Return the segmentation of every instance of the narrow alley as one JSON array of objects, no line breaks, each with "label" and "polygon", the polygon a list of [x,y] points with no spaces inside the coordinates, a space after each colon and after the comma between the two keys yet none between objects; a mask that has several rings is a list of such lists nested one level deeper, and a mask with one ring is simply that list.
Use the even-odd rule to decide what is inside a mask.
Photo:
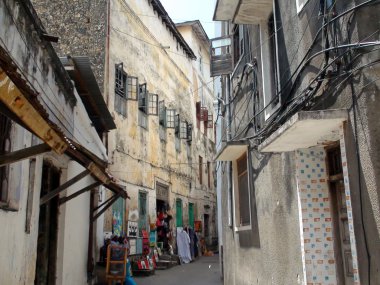
[{"label": "narrow alley", "polygon": [[134,277],[135,282],[139,285],[157,285],[161,284],[170,285],[219,285],[223,284],[220,276],[219,261],[219,255],[215,255],[211,257],[205,256],[201,257],[193,262],[188,264],[178,265],[166,270],[156,270],[154,275],[146,277]]}]

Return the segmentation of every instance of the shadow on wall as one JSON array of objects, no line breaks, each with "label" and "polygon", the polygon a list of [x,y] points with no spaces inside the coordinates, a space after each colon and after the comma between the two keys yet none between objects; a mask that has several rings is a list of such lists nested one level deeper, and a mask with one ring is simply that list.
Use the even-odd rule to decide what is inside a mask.
[{"label": "shadow on wall", "polygon": [[256,202],[256,196],[254,184],[259,174],[268,163],[272,155],[270,154],[263,156],[258,165],[255,169],[252,164],[253,160],[252,156],[252,152],[249,152],[249,173],[250,181],[251,213],[251,230],[247,230],[245,231],[239,232],[239,239],[240,247],[245,248],[252,248],[250,247],[260,248],[261,247],[260,243],[260,239],[258,222]]}]

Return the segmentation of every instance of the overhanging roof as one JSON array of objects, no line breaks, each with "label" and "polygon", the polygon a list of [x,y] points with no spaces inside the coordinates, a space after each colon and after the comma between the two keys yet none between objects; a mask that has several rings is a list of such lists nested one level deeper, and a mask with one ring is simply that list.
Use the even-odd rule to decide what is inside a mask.
[{"label": "overhanging roof", "polygon": [[74,56],[72,57],[61,57],[60,60],[65,67],[72,80],[75,82],[75,86],[80,97],[85,107],[90,119],[94,125],[95,129],[100,133],[106,132],[117,128],[105,102],[93,72],[91,68],[91,64],[89,58],[85,56]]},{"label": "overhanging roof", "polygon": [[236,160],[244,154],[248,149],[248,143],[246,142],[242,142],[236,141],[238,142],[231,141],[226,144],[216,155],[215,160],[218,161],[232,161]]},{"label": "overhanging roof", "polygon": [[259,24],[262,20],[267,20],[269,16],[273,9],[273,0],[218,0],[216,4],[213,19],[215,21],[227,21],[231,20],[233,23],[240,24]]},{"label": "overhanging roof", "polygon": [[150,0],[150,2],[153,8],[158,14],[160,16],[167,27],[172,33],[176,39],[190,58],[194,60],[197,58],[192,50],[177,29],[176,26],[172,20],[159,0]]},{"label": "overhanging roof", "polygon": [[262,143],[259,145],[258,150],[262,152],[287,152],[319,145],[325,145],[340,139],[340,134],[339,130],[343,122],[348,119],[348,115],[347,110],[338,109],[336,110],[310,111],[303,111],[299,112],[292,117]]},{"label": "overhanging roof", "polygon": [[176,27],[191,26],[193,29],[198,38],[203,41],[204,41],[208,46],[210,41],[207,34],[204,29],[200,21],[198,20],[195,20],[191,21],[185,21],[187,22],[176,23]]}]

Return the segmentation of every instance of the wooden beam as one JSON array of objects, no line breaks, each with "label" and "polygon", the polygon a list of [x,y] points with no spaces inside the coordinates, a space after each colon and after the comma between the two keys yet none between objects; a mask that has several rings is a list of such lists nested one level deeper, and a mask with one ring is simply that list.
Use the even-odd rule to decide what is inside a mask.
[{"label": "wooden beam", "polygon": [[91,172],[87,169],[85,170],[66,182],[44,196],[40,199],[40,206],[44,204],[56,196],[61,192],[77,182],[86,176]]},{"label": "wooden beam", "polygon": [[112,196],[102,203],[93,209],[93,213],[94,212],[106,204],[112,199],[114,198],[114,195]]},{"label": "wooden beam", "polygon": [[56,152],[62,155],[68,146],[68,144],[63,137],[53,129],[46,120],[35,107],[22,93],[18,88],[11,80],[4,71],[0,67],[0,101],[12,112],[37,136],[52,148]]},{"label": "wooden beam", "polygon": [[33,146],[20,150],[14,151],[10,153],[7,153],[0,156],[0,167],[4,166],[5,165],[19,161],[44,153],[51,151],[51,147],[44,143],[37,145]]},{"label": "wooden beam", "polygon": [[93,222],[109,208],[120,196],[119,194],[115,194],[112,198],[110,202],[101,210],[94,216],[93,215],[92,222]]},{"label": "wooden beam", "polygon": [[80,190],[74,193],[69,196],[60,198],[59,203],[61,205],[70,200],[80,195],[81,194],[93,189],[94,188],[95,188],[102,184],[101,182],[97,181],[96,182],[92,184],[87,186]]}]

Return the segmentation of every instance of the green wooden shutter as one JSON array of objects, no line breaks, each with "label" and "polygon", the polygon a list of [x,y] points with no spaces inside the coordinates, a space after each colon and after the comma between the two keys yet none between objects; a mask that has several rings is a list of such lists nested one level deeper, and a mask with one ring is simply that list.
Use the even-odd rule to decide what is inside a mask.
[{"label": "green wooden shutter", "polygon": [[189,203],[189,225],[193,230],[194,228],[194,205],[193,203]]},{"label": "green wooden shutter", "polygon": [[181,227],[183,226],[182,215],[182,203],[181,199],[177,199],[176,202],[176,225],[177,227]]}]

